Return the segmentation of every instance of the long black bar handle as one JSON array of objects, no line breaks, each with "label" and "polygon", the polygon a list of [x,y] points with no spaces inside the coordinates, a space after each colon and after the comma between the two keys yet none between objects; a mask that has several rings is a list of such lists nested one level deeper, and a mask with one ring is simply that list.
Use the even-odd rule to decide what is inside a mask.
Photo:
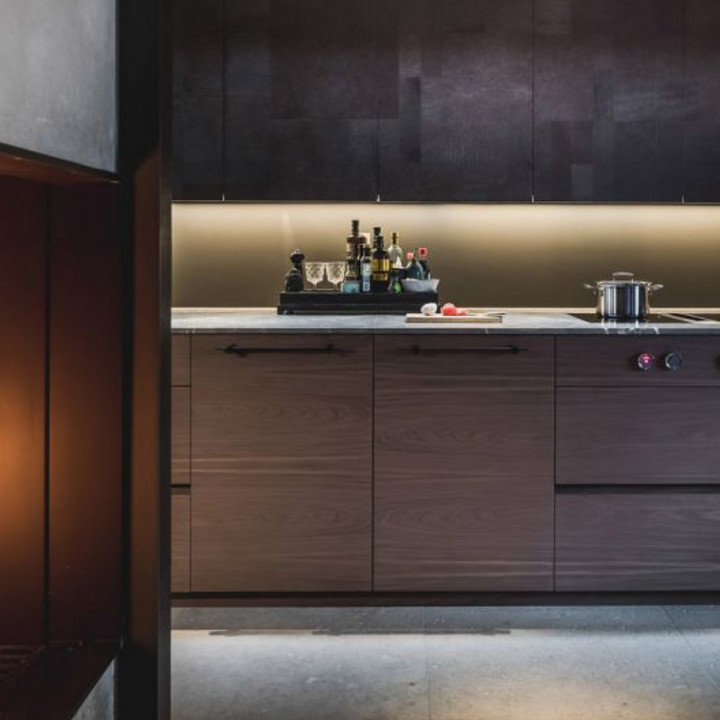
[{"label": "long black bar handle", "polygon": [[339,348],[332,344],[320,347],[299,347],[295,348],[289,347],[242,347],[234,344],[229,345],[217,348],[217,350],[226,354],[244,357],[253,354],[330,354],[342,352]]},{"label": "long black bar handle", "polygon": [[410,347],[410,351],[417,355],[421,353],[429,354],[448,353],[478,353],[501,354],[517,354],[528,351],[528,348],[515,345],[499,346],[475,347],[424,348],[416,344]]}]

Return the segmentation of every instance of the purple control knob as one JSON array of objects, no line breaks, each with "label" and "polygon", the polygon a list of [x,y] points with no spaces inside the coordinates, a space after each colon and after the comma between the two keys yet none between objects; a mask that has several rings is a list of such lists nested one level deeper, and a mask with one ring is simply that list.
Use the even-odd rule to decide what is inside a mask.
[{"label": "purple control knob", "polygon": [[648,371],[652,369],[655,365],[656,360],[655,356],[648,352],[642,352],[636,356],[635,361],[636,366],[638,370],[643,371]]}]

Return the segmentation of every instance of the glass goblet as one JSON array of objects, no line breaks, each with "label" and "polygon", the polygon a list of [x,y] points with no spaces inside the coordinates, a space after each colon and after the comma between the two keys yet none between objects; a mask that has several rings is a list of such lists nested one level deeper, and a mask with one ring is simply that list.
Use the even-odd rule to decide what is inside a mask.
[{"label": "glass goblet", "polygon": [[346,263],[344,262],[331,262],[326,265],[327,278],[330,283],[334,285],[336,290],[339,290],[341,284],[345,277]]},{"label": "glass goblet", "polygon": [[318,284],[323,281],[325,274],[325,262],[305,262],[305,276],[307,281],[317,289]]}]

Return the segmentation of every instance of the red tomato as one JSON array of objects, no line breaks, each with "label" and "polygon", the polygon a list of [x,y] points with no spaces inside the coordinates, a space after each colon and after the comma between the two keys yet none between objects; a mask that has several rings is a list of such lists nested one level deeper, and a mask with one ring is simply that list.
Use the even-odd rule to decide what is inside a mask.
[{"label": "red tomato", "polygon": [[445,303],[441,309],[442,315],[447,316],[456,316],[458,313],[457,309],[455,305],[451,303]]}]

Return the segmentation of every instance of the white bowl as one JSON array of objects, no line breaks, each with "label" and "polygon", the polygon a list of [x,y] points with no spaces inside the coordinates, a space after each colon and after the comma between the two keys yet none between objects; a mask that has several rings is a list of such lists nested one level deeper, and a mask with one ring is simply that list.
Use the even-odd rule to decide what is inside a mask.
[{"label": "white bowl", "polygon": [[416,279],[404,279],[400,281],[404,292],[436,292],[439,283],[439,279],[418,280]]}]

